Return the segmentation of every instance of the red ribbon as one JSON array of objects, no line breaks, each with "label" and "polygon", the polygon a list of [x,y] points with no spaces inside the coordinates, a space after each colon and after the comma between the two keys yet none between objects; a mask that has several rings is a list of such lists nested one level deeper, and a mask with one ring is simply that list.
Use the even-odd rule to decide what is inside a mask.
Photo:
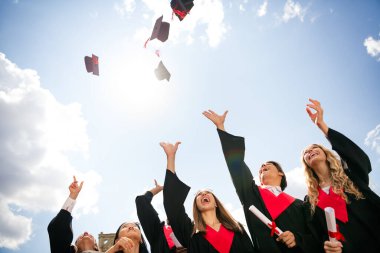
[{"label": "red ribbon", "polygon": [[271,224],[268,224],[271,228],[270,236],[273,237],[273,236],[276,232],[276,228],[277,228],[275,221],[273,220]]},{"label": "red ribbon", "polygon": [[345,241],[345,239],[343,235],[343,234],[340,233],[338,226],[338,224],[336,224],[336,228],[337,232],[333,232],[329,231],[328,232],[329,237],[337,239],[339,241]]},{"label": "red ribbon", "polygon": [[173,9],[173,13],[174,13],[179,16],[180,16],[182,20],[183,18],[184,20],[185,16],[189,13],[185,11],[176,10],[178,9]]}]

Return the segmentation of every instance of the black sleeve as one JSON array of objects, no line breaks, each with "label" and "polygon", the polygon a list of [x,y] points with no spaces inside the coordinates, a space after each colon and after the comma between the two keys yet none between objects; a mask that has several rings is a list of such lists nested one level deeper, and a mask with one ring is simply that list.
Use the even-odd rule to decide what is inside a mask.
[{"label": "black sleeve", "polygon": [[151,203],[153,196],[152,192],[148,191],[143,195],[137,196],[135,200],[137,212],[138,217],[145,234],[150,245],[154,245],[159,238],[161,233],[163,233],[161,224],[158,213],[156,211],[153,207]]},{"label": "black sleeve", "polygon": [[188,216],[185,211],[184,202],[188,194],[190,187],[180,181],[176,174],[173,173],[167,169],[166,173],[164,187],[163,191],[164,207],[170,224],[176,237],[183,246],[187,248],[191,237],[193,228],[193,224],[191,220]]},{"label": "black sleeve", "polygon": [[369,178],[368,174],[372,171],[370,161],[366,153],[358,146],[344,135],[330,128],[328,131],[327,139],[331,142],[332,147],[347,164],[350,171],[352,173],[362,180],[367,186],[369,183]]},{"label": "black sleeve", "polygon": [[72,223],[72,217],[70,213],[66,210],[61,209],[57,216],[52,219],[48,226],[48,230],[50,245],[51,253],[68,253],[72,252],[72,248],[71,243],[73,239],[73,235],[71,223]]},{"label": "black sleeve", "polygon": [[323,246],[323,242],[319,235],[319,234],[313,224],[312,219],[311,211],[309,203],[305,202],[302,206],[302,207],[304,218],[306,229],[305,227],[306,232],[302,234],[298,232],[294,231],[295,241],[296,239],[296,245],[303,251],[301,252],[310,253],[315,253],[324,252]]},{"label": "black sleeve", "polygon": [[242,204],[244,205],[247,198],[246,193],[252,191],[253,178],[252,174],[250,170],[244,161],[245,151],[245,145],[243,137],[235,136],[228,133],[219,129],[217,129],[220,139],[225,159],[233,182],[235,189]]}]

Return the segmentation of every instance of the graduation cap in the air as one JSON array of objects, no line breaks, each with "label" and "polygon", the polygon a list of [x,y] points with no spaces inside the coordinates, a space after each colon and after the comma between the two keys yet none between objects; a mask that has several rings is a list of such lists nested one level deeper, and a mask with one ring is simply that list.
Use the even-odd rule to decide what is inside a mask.
[{"label": "graduation cap in the air", "polygon": [[158,66],[155,70],[155,74],[157,78],[157,79],[161,81],[161,80],[166,79],[168,82],[170,79],[171,75],[168,71],[167,69],[162,62],[163,61],[160,61]]},{"label": "graduation cap in the air", "polygon": [[170,24],[167,22],[163,22],[163,15],[156,20],[152,33],[150,37],[145,43],[144,47],[146,47],[147,44],[149,40],[151,40],[156,39],[156,38],[162,42],[165,42],[168,38],[169,34]]},{"label": "graduation cap in the air", "polygon": [[190,11],[194,5],[193,0],[171,0],[171,7],[173,11],[174,14],[178,17],[181,22]]},{"label": "graduation cap in the air", "polygon": [[98,57],[96,55],[92,54],[92,57],[86,56],[85,55],[84,61],[85,59],[85,64],[87,72],[91,72],[95,75],[99,76],[99,66]]}]

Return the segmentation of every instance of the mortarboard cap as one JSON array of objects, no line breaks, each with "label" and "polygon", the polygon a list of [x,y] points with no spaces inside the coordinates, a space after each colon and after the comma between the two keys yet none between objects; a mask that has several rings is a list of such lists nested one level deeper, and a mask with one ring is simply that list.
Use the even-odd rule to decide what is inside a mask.
[{"label": "mortarboard cap", "polygon": [[178,17],[181,22],[190,11],[194,5],[193,0],[171,0],[171,8],[173,9],[173,13]]},{"label": "mortarboard cap", "polygon": [[162,42],[164,42],[168,39],[169,33],[170,24],[167,22],[163,22],[163,16],[162,16],[156,20],[152,33],[150,40],[152,40],[156,38]]},{"label": "mortarboard cap", "polygon": [[155,70],[155,74],[157,78],[157,79],[161,81],[161,80],[166,79],[168,82],[170,79],[171,75],[166,68],[162,62],[163,61],[160,61],[158,66]]},{"label": "mortarboard cap", "polygon": [[98,57],[96,55],[92,54],[92,57],[86,56],[85,57],[85,64],[87,72],[91,72],[95,75],[99,76],[99,70]]}]

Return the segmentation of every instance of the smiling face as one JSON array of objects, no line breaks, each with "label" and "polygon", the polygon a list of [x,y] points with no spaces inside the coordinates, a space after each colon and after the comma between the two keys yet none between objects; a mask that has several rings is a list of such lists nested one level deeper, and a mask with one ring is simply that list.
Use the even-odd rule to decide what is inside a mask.
[{"label": "smiling face", "polygon": [[284,176],[284,173],[278,170],[276,166],[272,163],[270,162],[263,163],[259,171],[260,182],[265,185],[280,186],[281,184],[282,177]]},{"label": "smiling face", "polygon": [[311,168],[315,168],[317,164],[322,162],[325,163],[327,159],[325,152],[319,146],[315,144],[313,144],[309,146],[304,150],[303,155],[304,162]]},{"label": "smiling face", "polygon": [[212,193],[208,190],[201,190],[203,191],[199,191],[196,196],[196,205],[199,211],[202,212],[207,210],[211,210],[216,208],[216,202],[214,197]]}]

